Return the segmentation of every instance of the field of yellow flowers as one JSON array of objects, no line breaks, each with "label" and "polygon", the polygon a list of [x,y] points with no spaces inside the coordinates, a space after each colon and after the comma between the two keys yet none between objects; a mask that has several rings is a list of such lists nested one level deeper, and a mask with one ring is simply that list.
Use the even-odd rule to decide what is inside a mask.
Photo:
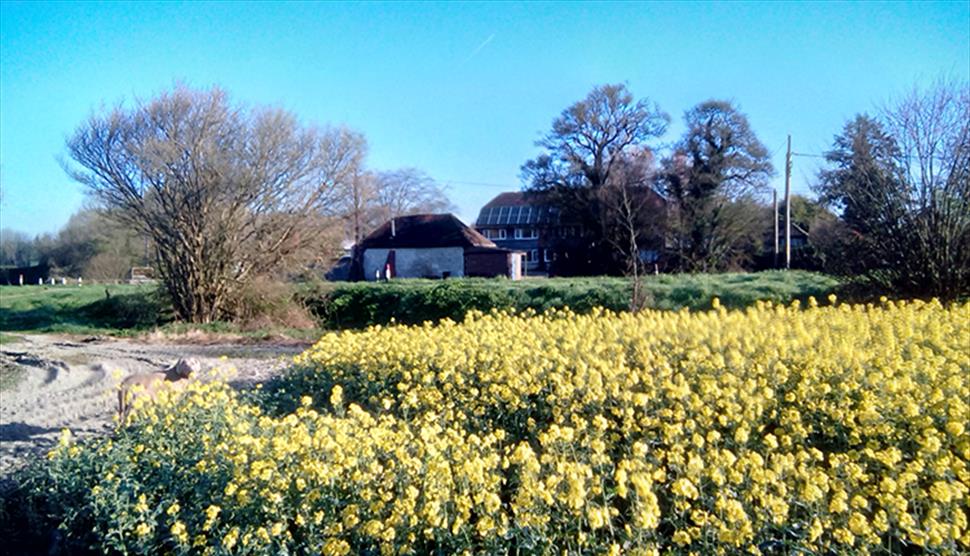
[{"label": "field of yellow flowers", "polygon": [[759,304],[746,310],[694,312],[476,314],[462,322],[329,333],[296,360],[296,368],[283,381],[250,394],[238,394],[222,383],[201,384],[138,409],[129,424],[112,438],[79,445],[66,436],[32,480],[34,510],[59,524],[68,536],[108,551],[222,554],[414,554],[489,553],[720,554],[967,553],[970,549],[967,509],[970,498],[970,304],[884,301],[874,305],[836,304],[833,298],[825,307]]}]

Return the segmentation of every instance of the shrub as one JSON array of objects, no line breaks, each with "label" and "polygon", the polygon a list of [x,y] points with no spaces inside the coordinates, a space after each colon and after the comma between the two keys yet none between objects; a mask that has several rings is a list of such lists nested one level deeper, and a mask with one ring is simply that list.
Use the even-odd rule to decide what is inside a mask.
[{"label": "shrub", "polygon": [[241,326],[243,330],[257,330],[283,327],[298,329],[315,327],[315,322],[297,294],[296,288],[292,284],[267,276],[262,276],[252,280],[240,290],[229,310],[234,322]]}]

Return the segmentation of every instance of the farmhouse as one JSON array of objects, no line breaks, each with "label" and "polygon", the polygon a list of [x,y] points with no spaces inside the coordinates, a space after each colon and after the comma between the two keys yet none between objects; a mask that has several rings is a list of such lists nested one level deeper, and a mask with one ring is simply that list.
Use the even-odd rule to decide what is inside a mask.
[{"label": "farmhouse", "polygon": [[470,276],[486,277],[505,276],[515,280],[521,277],[523,268],[523,253],[509,249],[503,249],[450,214],[424,214],[394,218],[384,224],[360,242],[355,249],[355,274],[358,279],[373,280],[393,278],[444,278]]}]

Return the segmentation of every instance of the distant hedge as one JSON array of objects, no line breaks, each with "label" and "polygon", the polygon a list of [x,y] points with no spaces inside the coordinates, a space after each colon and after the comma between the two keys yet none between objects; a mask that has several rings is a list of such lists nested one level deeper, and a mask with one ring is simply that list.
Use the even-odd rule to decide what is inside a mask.
[{"label": "distant hedge", "polygon": [[[470,310],[488,311],[495,309],[537,310],[567,307],[584,314],[596,306],[618,311],[628,310],[632,287],[628,279],[613,277],[578,278],[527,279],[519,281],[501,279],[395,280],[388,282],[326,283],[309,286],[303,292],[303,302],[324,327],[337,329],[362,327],[393,322],[414,324],[447,318],[460,322]],[[645,282],[649,307],[673,310],[684,308],[693,310],[709,308],[714,297],[718,297],[723,305],[734,308],[746,307],[761,299],[782,303],[814,296],[821,300],[839,285],[836,279],[826,275],[802,271],[774,272],[755,273],[658,275],[646,277]]]}]

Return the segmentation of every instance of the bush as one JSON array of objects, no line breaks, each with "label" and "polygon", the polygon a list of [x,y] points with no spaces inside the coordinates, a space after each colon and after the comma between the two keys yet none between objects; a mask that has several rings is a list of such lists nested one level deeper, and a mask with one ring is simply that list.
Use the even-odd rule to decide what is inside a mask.
[{"label": "bush", "polygon": [[244,330],[255,330],[277,328],[288,328],[299,329],[315,327],[315,322],[297,294],[297,290],[292,284],[265,276],[253,280],[240,290],[229,312],[233,317],[233,321]]}]

